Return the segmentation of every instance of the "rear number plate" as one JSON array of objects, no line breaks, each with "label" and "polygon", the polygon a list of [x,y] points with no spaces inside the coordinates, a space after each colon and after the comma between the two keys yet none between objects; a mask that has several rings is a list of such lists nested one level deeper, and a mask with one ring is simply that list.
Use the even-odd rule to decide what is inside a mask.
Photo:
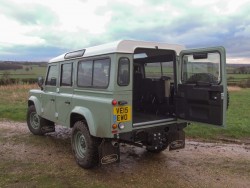
[{"label": "rear number plate", "polygon": [[129,106],[121,106],[119,107],[114,107],[113,110],[114,117],[117,123],[118,122],[123,122],[130,121],[131,119],[131,107]]}]

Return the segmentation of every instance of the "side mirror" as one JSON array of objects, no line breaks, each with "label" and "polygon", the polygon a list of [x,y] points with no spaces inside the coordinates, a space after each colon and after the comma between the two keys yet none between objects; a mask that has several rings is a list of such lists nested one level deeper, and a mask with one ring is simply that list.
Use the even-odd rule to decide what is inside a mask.
[{"label": "side mirror", "polygon": [[43,86],[44,80],[42,76],[41,76],[39,77],[38,78],[38,82],[37,80],[38,85],[41,89],[42,90],[43,90]]}]

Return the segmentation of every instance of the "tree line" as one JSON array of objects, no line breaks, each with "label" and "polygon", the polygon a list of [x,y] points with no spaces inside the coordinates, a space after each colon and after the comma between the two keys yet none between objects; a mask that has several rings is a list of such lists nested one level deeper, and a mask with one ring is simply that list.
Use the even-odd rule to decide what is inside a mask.
[{"label": "tree line", "polygon": [[0,70],[12,70],[23,69],[23,66],[21,65],[16,64],[4,63],[0,63]]}]

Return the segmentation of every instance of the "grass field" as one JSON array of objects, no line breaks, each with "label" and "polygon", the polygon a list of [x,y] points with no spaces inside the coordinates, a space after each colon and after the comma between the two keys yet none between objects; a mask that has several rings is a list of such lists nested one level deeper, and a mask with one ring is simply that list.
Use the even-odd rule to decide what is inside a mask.
[{"label": "grass field", "polygon": [[227,138],[242,139],[240,138],[250,139],[250,118],[249,114],[250,104],[250,89],[242,89],[235,91],[231,91],[229,92],[230,96],[230,101],[229,108],[227,112],[227,125],[225,128],[221,128],[205,126],[196,123],[192,124],[186,130],[187,134],[189,137],[210,139]]},{"label": "grass field", "polygon": [[13,120],[16,121],[24,121],[26,117],[27,106],[28,92],[31,88],[38,88],[37,84],[33,84],[35,85],[16,85],[0,86],[0,118]]},{"label": "grass field", "polygon": [[[23,65],[23,69],[11,70],[0,70],[0,78],[1,78],[3,73],[5,72],[9,72],[10,74],[10,78],[17,78],[21,79],[26,78],[37,78],[39,76],[45,76],[46,71],[47,67],[41,67],[37,65],[28,65],[30,66]],[[26,68],[30,69],[27,72]]]},{"label": "grass field", "polygon": [[250,78],[250,74],[227,74],[227,78],[228,78],[231,79],[229,78],[240,79],[245,79]]},{"label": "grass field", "polygon": [[[227,112],[227,127],[223,128],[219,128],[212,126],[206,126],[198,124],[192,124],[186,128],[186,132],[188,137],[196,138],[213,139],[223,138],[248,139],[250,138],[250,118],[249,114],[250,104],[250,89],[240,89],[236,91],[230,91],[230,103],[229,108]],[[39,88],[36,84],[34,85],[22,85],[4,86],[0,86],[0,117],[4,119],[8,119],[16,121],[25,121],[26,117],[27,104],[28,94],[28,90],[32,88]]]}]

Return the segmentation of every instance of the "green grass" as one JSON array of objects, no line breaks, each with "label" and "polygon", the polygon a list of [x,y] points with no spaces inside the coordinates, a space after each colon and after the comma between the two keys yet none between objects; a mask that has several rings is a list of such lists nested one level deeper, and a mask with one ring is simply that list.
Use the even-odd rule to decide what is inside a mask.
[{"label": "green grass", "polygon": [[249,114],[250,104],[250,89],[243,89],[239,91],[234,91],[230,92],[230,103],[229,108],[227,112],[227,124],[225,128],[220,128],[212,126],[205,126],[201,124],[196,123],[192,124],[185,129],[188,137],[196,138],[213,139],[223,138],[242,139],[250,139],[250,118]]},{"label": "green grass", "polygon": [[[239,91],[234,91],[230,92],[230,103],[229,108],[227,112],[227,126],[224,128],[220,128],[213,126],[206,126],[199,124],[195,123],[188,126],[185,130],[188,137],[197,138],[212,139],[225,138],[233,138],[238,139],[243,138],[250,139],[250,118],[249,114],[250,104],[250,89],[242,89]],[[33,85],[24,85],[4,86],[0,86],[0,117],[6,119],[17,121],[25,121],[27,108],[28,90],[32,88],[37,88],[37,84]]]},{"label": "green grass", "polygon": [[0,118],[13,120],[16,121],[25,121],[27,109],[28,91],[33,88],[37,88],[36,84],[32,85],[14,85],[4,86],[0,86]]},{"label": "green grass", "polygon": [[227,78],[241,79],[245,79],[250,78],[250,74],[227,74]]},{"label": "green grass", "polygon": [[[9,159],[4,161],[0,162],[0,187],[28,187],[44,187],[56,187],[60,188],[69,187],[91,187],[95,188],[100,187],[106,187],[101,183],[92,179],[92,181],[87,180],[81,170],[74,164],[67,165],[65,164],[61,167],[59,167],[59,164],[50,164],[41,162],[41,163],[37,162],[27,161],[28,162],[18,161]],[[65,169],[68,167],[70,169]]]},{"label": "green grass", "polygon": [[[37,65],[27,66],[23,65],[23,69],[11,70],[0,70],[0,78],[1,78],[3,73],[5,72],[9,72],[10,74],[10,78],[17,78],[21,79],[26,78],[37,78],[39,76],[44,76],[46,72],[47,67],[40,67]],[[29,69],[29,71],[24,70],[28,67]],[[31,68],[32,66],[32,70]]]}]

